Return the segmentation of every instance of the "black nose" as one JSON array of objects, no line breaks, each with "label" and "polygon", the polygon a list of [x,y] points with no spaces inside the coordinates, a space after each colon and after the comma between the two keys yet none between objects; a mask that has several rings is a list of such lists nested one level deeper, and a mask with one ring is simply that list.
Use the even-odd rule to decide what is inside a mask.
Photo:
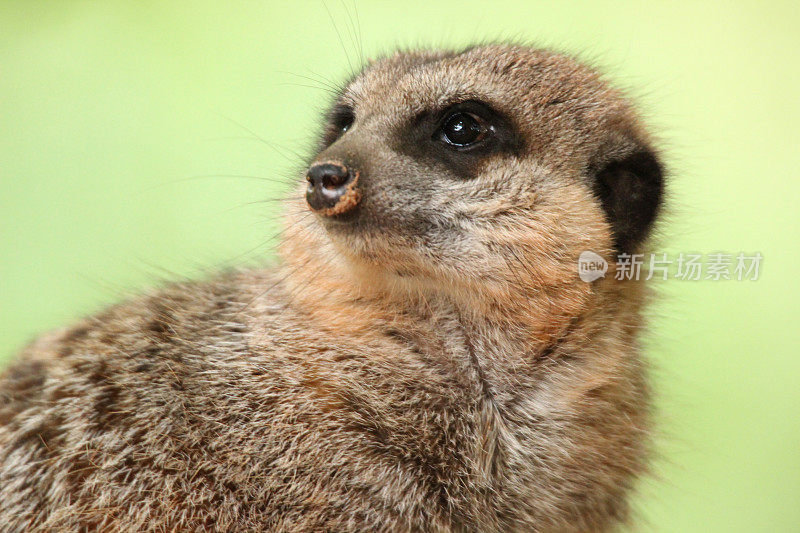
[{"label": "black nose", "polygon": [[343,164],[337,162],[316,163],[309,168],[306,178],[308,182],[306,197],[309,206],[316,211],[325,215],[333,215],[345,213],[355,207],[360,199],[360,195],[357,186],[357,173],[353,171]]}]

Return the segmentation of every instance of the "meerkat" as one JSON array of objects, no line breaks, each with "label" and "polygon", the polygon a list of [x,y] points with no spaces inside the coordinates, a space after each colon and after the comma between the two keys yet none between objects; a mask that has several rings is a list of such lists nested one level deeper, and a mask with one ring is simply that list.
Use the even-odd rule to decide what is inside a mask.
[{"label": "meerkat", "polygon": [[642,251],[662,202],[663,174],[657,151],[630,102],[591,68],[559,53],[522,46],[486,45],[459,51],[404,51],[373,62],[344,86],[332,105],[320,143],[289,204],[279,267],[229,272],[203,282],[178,283],[127,302],[32,343],[0,379],[0,526],[3,531],[606,531],[628,521],[630,488],[646,468],[651,428],[646,371],[638,341],[647,296],[641,284],[609,275],[587,284],[578,277],[577,261],[589,249],[613,264],[617,253]]}]

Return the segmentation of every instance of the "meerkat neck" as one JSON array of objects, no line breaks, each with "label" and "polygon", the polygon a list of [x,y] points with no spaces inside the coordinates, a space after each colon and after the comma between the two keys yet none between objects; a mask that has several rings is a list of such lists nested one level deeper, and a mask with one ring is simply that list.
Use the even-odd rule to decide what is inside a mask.
[{"label": "meerkat neck", "polygon": [[432,314],[447,315],[460,325],[465,341],[477,356],[494,354],[513,370],[516,365],[553,351],[553,347],[576,331],[585,313],[595,308],[598,299],[606,299],[609,289],[624,297],[624,292],[612,283],[604,289],[579,281],[567,280],[557,286],[525,286],[510,284],[500,288],[475,284],[467,290],[446,291],[436,284],[397,279],[378,269],[354,265],[339,257],[320,253],[320,248],[304,249],[294,242],[283,266],[285,283],[293,301],[313,317],[320,326],[333,331],[347,331],[354,336],[371,335],[379,331],[382,324],[387,327],[400,321],[415,322]]}]

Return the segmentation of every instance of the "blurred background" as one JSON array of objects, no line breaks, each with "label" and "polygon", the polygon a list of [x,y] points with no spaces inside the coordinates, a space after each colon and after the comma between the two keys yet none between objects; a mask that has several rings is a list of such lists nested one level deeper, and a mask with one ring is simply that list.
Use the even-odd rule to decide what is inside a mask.
[{"label": "blurred background", "polygon": [[535,3],[524,1],[355,2],[351,0],[194,2],[24,2],[0,1],[0,365],[39,332],[64,324],[162,280],[201,276],[222,266],[269,262],[279,227],[279,202],[269,201],[287,194],[289,180],[296,178],[330,91],[366,58],[402,46],[459,46],[481,40],[518,39],[581,54],[633,95],[661,140],[670,174],[670,204],[655,250],[668,253],[760,252],[764,256],[758,281],[652,281],[662,295],[653,309],[648,345],[660,424],[654,476],[643,483],[634,503],[641,519],[636,531],[703,532],[800,531],[800,347],[798,299],[798,200],[800,193],[800,31],[800,8],[793,2]]}]

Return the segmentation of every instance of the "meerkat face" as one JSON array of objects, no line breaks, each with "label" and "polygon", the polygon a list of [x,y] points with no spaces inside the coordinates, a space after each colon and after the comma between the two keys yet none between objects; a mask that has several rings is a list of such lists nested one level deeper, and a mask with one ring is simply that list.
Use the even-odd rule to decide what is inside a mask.
[{"label": "meerkat face", "polygon": [[527,284],[572,283],[577,279],[576,260],[583,249],[609,255],[613,250],[631,252],[645,239],[662,198],[661,168],[627,101],[603,82],[595,72],[569,58],[549,52],[514,46],[485,46],[461,52],[402,52],[372,64],[344,88],[329,113],[320,149],[307,171],[306,201],[335,249],[352,261],[382,269],[395,277],[433,284],[515,283],[528,273]]}]

